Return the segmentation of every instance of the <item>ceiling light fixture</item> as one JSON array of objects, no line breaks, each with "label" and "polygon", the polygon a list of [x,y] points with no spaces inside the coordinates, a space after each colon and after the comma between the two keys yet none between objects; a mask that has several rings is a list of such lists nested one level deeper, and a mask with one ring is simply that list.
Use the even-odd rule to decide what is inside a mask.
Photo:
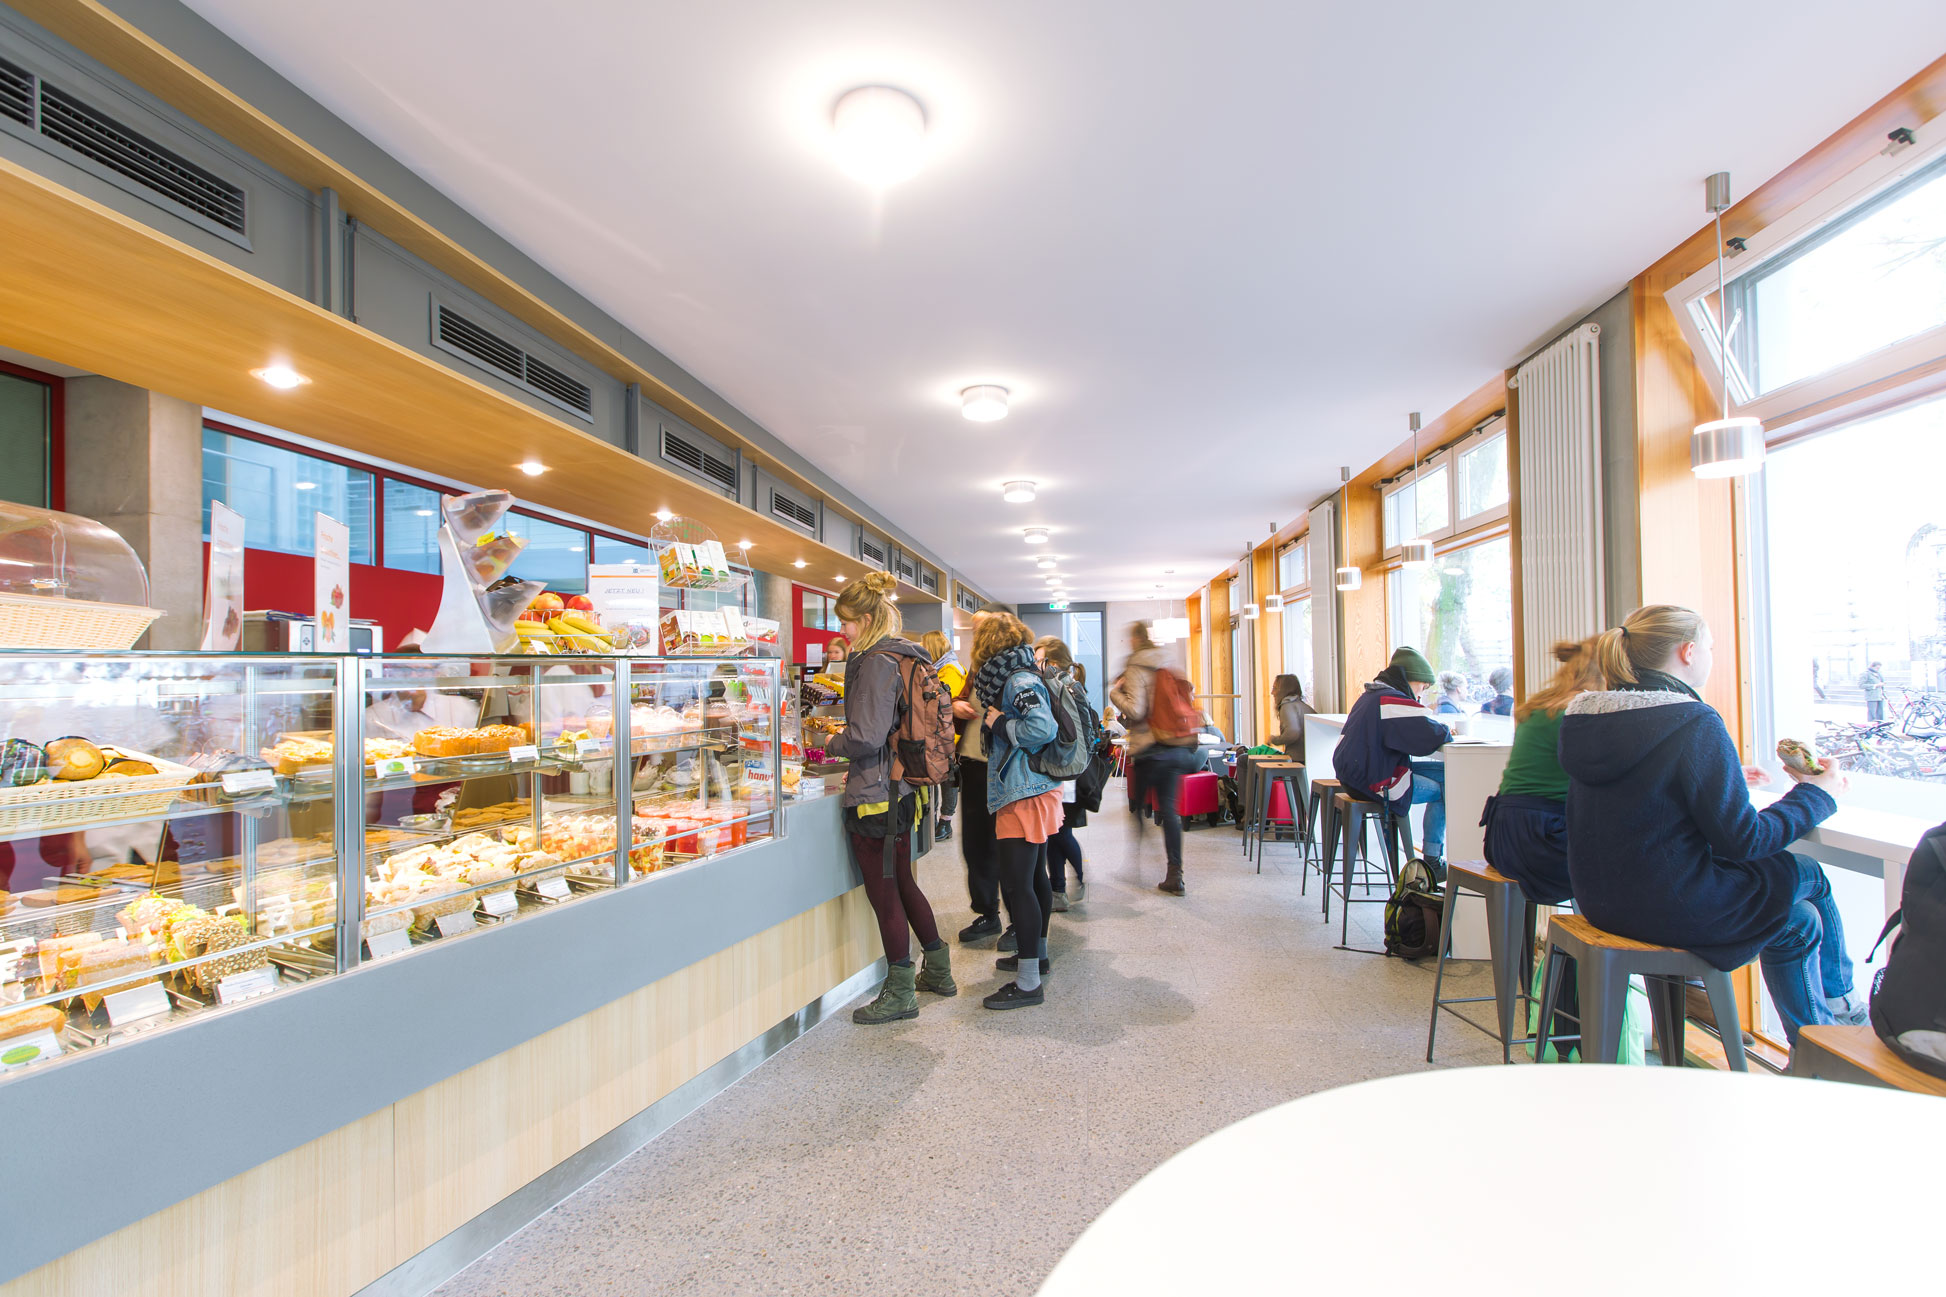
[{"label": "ceiling light fixture", "polygon": [[925,112],[914,96],[890,86],[864,86],[853,89],[839,98],[833,110],[833,135],[840,167],[848,176],[874,188],[883,188],[907,179],[918,171],[923,154],[926,128]]},{"label": "ceiling light fixture", "polygon": [[1036,497],[1036,483],[1028,480],[1016,480],[1003,483],[1003,501],[1011,503],[1025,503],[1034,501]]},{"label": "ceiling light fixture", "polygon": [[1030,545],[1046,544],[1050,538],[1049,528],[1044,527],[1029,527],[1023,529],[1023,540]]},{"label": "ceiling light fixture", "polygon": [[1340,592],[1356,591],[1362,587],[1362,569],[1353,566],[1335,568],[1335,589]]},{"label": "ceiling light fixture", "polygon": [[799,569],[803,569],[808,566],[807,561],[802,559],[798,559],[793,562],[793,567]]},{"label": "ceiling light fixture", "polygon": [[658,521],[665,524],[673,520],[675,516],[671,511],[664,509],[656,511],[653,515]]},{"label": "ceiling light fixture", "polygon": [[993,385],[976,385],[963,389],[960,393],[963,417],[973,422],[992,422],[1005,418],[1008,412],[1009,391],[1004,387]]},{"label": "ceiling light fixture", "polygon": [[1724,322],[1728,306],[1725,283],[1722,213],[1731,205],[1729,172],[1717,172],[1706,179],[1706,207],[1714,219],[1718,276],[1717,327],[1722,394],[1720,418],[1697,425],[1692,432],[1690,445],[1693,475],[1703,478],[1727,478],[1760,472],[1766,455],[1762,421],[1750,416],[1731,417],[1730,408],[1731,339],[1743,316],[1741,311]]},{"label": "ceiling light fixture", "polygon": [[1058,561],[1053,555],[1044,555],[1037,559],[1035,564],[1038,569],[1047,570],[1052,569],[1057,566]]},{"label": "ceiling light fixture", "polygon": [[1244,605],[1242,615],[1244,620],[1258,620],[1260,616],[1260,605],[1255,602],[1248,602]]},{"label": "ceiling light fixture", "polygon": [[1420,412],[1412,412],[1409,417],[1413,450],[1412,493],[1412,504],[1415,538],[1403,541],[1401,563],[1407,567],[1425,567],[1431,564],[1433,557],[1433,545],[1431,540],[1416,537],[1418,510],[1417,493],[1420,488],[1418,476],[1418,443],[1421,421]]},{"label": "ceiling light fixture", "polygon": [[843,574],[838,574],[835,579],[839,583],[844,583],[848,578]]},{"label": "ceiling light fixture", "polygon": [[547,466],[539,460],[529,459],[521,462],[518,466],[521,472],[529,476],[538,476],[547,471]]},{"label": "ceiling light fixture", "polygon": [[752,547],[752,542],[747,539],[742,539],[737,542],[737,547],[743,550],[747,550]]},{"label": "ceiling light fixture", "polygon": [[1280,594],[1266,595],[1263,601],[1263,610],[1267,613],[1282,613],[1285,608],[1285,601]]},{"label": "ceiling light fixture", "polygon": [[311,380],[287,365],[275,364],[263,368],[250,370],[251,375],[273,387],[282,390],[292,389],[308,384]]}]

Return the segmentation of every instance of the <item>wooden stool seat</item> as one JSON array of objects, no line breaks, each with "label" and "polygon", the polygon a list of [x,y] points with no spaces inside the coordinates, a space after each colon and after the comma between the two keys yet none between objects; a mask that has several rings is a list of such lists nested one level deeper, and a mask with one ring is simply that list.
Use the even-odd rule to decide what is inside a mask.
[{"label": "wooden stool seat", "polygon": [[1869,1025],[1808,1025],[1801,1030],[1791,1058],[1791,1075],[1875,1086],[1946,1098],[1946,1079],[1926,1072],[1912,1065],[1884,1042]]},{"label": "wooden stool seat", "polygon": [[1489,864],[1483,861],[1449,861],[1447,867],[1450,875],[1456,873],[1468,879],[1476,880],[1482,884],[1519,886],[1515,881],[1502,874]]},{"label": "wooden stool seat", "polygon": [[1643,976],[1650,1004],[1658,1052],[1664,1065],[1683,1066],[1684,998],[1686,981],[1699,979],[1706,988],[1730,1070],[1747,1071],[1738,1012],[1729,975],[1690,951],[1640,941],[1602,930],[1582,914],[1556,915],[1549,923],[1543,971],[1543,989],[1536,1058],[1544,1061],[1564,969],[1557,956],[1576,960],[1581,1029],[1580,1046],[1582,1062],[1618,1062],[1624,1009],[1630,976]]}]

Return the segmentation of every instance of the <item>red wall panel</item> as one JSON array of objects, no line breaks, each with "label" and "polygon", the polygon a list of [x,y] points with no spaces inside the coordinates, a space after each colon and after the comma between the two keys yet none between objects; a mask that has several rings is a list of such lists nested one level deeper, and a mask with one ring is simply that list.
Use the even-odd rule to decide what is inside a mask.
[{"label": "red wall panel", "polygon": [[[429,629],[438,609],[442,578],[434,575],[355,564],[351,565],[350,617],[378,622],[383,631],[385,650],[392,650],[409,631]],[[253,549],[245,551],[244,600],[246,610],[268,609],[310,616],[316,612],[314,594],[314,561],[311,556]],[[207,569],[208,543],[204,543],[205,573]]]}]

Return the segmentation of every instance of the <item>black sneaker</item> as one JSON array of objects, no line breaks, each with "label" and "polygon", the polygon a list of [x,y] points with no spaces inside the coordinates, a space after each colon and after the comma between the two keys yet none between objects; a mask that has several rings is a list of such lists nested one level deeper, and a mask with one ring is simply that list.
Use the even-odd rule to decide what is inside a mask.
[{"label": "black sneaker", "polygon": [[953,835],[951,822],[942,822],[938,826],[934,836],[934,842],[942,842],[951,840]]},{"label": "black sneaker", "polygon": [[[996,969],[1002,972],[1011,973],[1017,972],[1019,965],[1019,959],[1017,954],[1003,957],[996,961]],[[1044,957],[1039,960],[1040,970],[1043,975],[1047,975],[1050,971],[1051,963],[1050,959]]]},{"label": "black sneaker", "polygon": [[1031,991],[1022,991],[1015,982],[1009,982],[999,990],[985,997],[982,1002],[987,1009],[1004,1010],[1042,1004],[1044,1000],[1044,987],[1038,987]]},{"label": "black sneaker", "polygon": [[1013,925],[1009,924],[997,943],[996,949],[1001,952],[1016,952],[1018,948],[1016,931]]},{"label": "black sneaker", "polygon": [[1000,934],[1001,925],[996,915],[981,915],[973,923],[960,931],[957,939],[963,943],[969,943]]}]

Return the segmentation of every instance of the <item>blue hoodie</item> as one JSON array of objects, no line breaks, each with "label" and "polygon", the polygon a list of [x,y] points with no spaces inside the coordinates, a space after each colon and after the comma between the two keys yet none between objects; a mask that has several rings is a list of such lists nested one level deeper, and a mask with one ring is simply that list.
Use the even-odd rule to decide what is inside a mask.
[{"label": "blue hoodie", "polygon": [[1717,711],[1685,692],[1635,690],[1585,693],[1570,703],[1559,734],[1560,765],[1571,780],[1567,799],[1568,867],[1575,897],[1585,915],[1601,929],[1629,939],[1688,949],[1726,972],[1750,963],[1780,930],[1791,907],[1797,875],[1787,847],[1836,810],[1835,799],[1816,785],[1797,784],[1773,805],[1759,812],[1751,802],[1738,753]]},{"label": "blue hoodie", "polygon": [[1393,809],[1403,812],[1411,804],[1412,782],[1409,758],[1430,756],[1451,738],[1450,728],[1435,719],[1419,701],[1387,677],[1404,680],[1391,669],[1366,685],[1348,714],[1332,758],[1335,777],[1349,789],[1369,798],[1389,801]]}]

